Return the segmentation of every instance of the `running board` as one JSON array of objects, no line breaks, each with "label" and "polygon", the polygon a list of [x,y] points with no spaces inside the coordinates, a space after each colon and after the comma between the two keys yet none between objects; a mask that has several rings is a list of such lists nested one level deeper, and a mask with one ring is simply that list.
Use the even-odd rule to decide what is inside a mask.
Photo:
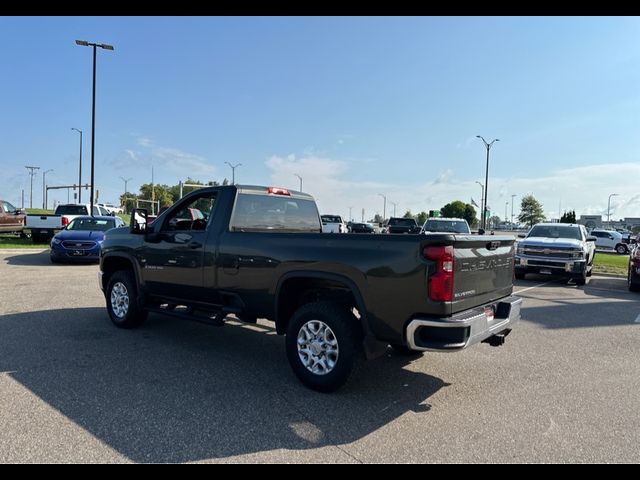
[{"label": "running board", "polygon": [[193,321],[213,326],[223,326],[225,322],[225,319],[228,314],[238,314],[239,312],[235,309],[229,308],[225,308],[217,312],[203,312],[203,314],[196,313],[198,310],[188,306],[185,308],[177,308],[177,306],[169,304],[168,308],[156,307],[144,307],[147,311]]}]

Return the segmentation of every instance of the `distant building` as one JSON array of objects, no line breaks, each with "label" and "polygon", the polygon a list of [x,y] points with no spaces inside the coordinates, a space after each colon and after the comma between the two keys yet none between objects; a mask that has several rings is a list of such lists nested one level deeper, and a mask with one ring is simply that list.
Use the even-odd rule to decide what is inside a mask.
[{"label": "distant building", "polygon": [[588,229],[599,228],[603,227],[602,215],[581,215],[577,223],[584,225]]},{"label": "distant building", "polygon": [[623,220],[625,224],[628,229],[631,229],[635,227],[640,227],[640,217],[627,217]]}]

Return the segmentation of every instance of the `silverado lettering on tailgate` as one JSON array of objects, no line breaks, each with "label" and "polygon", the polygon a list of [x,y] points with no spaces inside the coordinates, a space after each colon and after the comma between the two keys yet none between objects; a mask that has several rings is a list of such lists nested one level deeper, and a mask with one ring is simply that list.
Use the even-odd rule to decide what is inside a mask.
[{"label": "silverado lettering on tailgate", "polygon": [[503,268],[513,268],[513,259],[510,257],[504,257],[502,258],[494,258],[483,260],[476,260],[458,261],[456,262],[459,266],[458,270],[462,272],[473,271],[491,270]]}]

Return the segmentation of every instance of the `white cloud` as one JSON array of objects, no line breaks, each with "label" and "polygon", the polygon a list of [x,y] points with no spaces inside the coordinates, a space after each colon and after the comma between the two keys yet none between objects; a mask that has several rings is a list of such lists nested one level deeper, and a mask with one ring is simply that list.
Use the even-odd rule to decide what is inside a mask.
[{"label": "white cloud", "polygon": [[[370,219],[377,213],[383,214],[384,200],[379,194],[387,196],[386,217],[393,215],[393,201],[397,204],[396,215],[402,215],[408,208],[414,213],[440,208],[455,199],[470,202],[472,198],[480,204],[480,186],[476,183],[476,179],[484,183],[484,178],[467,178],[466,173],[457,172],[445,167],[428,178],[419,179],[408,171],[405,185],[385,182],[365,182],[357,180],[357,171],[350,170],[351,162],[311,155],[273,156],[266,161],[274,185],[298,189],[299,184],[296,174],[303,176],[303,190],[314,195],[322,213],[334,213],[348,216],[350,206],[354,218],[361,219],[361,209],[365,208],[365,219]],[[511,215],[511,195],[515,194],[514,215],[518,213],[521,199],[524,195],[533,194],[542,204],[548,217],[557,217],[559,205],[564,210],[575,210],[577,215],[596,214],[606,215],[608,198],[611,193],[620,194],[611,198],[611,218],[640,217],[640,197],[635,179],[640,178],[640,163],[620,163],[616,164],[596,165],[551,171],[532,178],[508,178],[489,175],[489,205],[495,215],[503,217],[507,200],[507,218]]]},{"label": "white cloud", "polygon": [[157,171],[163,171],[179,178],[201,178],[206,181],[212,179],[215,173],[216,169],[211,162],[207,161],[204,157],[174,148],[157,145],[150,139],[143,136],[138,136],[136,142],[138,149],[125,149],[122,156],[111,162],[113,166],[119,169],[126,168],[149,168],[153,165]]}]

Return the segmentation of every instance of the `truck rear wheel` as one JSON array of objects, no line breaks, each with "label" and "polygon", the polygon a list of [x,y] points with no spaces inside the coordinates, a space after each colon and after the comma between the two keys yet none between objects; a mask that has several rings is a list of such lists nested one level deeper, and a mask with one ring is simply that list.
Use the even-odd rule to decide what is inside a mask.
[{"label": "truck rear wheel", "polygon": [[109,280],[106,291],[106,304],[108,313],[111,320],[118,328],[134,328],[140,326],[146,319],[148,312],[141,309],[138,305],[138,295],[137,286],[132,272],[128,270],[121,270],[114,273]]},{"label": "truck rear wheel", "polygon": [[332,302],[315,302],[301,306],[294,314],[289,323],[286,338],[286,346],[287,356],[292,369],[301,382],[309,388],[322,392],[331,392],[336,390],[348,381],[360,356],[362,334],[358,321],[347,308]]}]

